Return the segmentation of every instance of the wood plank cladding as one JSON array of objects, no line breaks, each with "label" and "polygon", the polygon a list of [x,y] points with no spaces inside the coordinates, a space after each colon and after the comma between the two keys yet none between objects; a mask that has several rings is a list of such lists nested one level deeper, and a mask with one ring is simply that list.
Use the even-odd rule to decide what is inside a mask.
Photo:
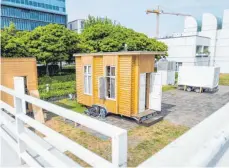
[{"label": "wood plank cladding", "polygon": [[119,110],[119,114],[121,114],[127,116],[131,116],[131,84],[132,66],[132,56],[120,56],[119,59],[119,82],[118,80],[119,88],[118,92],[119,98],[119,106],[118,104]]},{"label": "wood plank cladding", "polygon": [[[17,76],[27,77],[27,85],[28,91],[37,90],[38,90],[37,71],[36,59],[34,58],[2,58],[0,59],[1,65],[1,85],[5,86],[9,88],[14,89],[14,82],[13,78]],[[14,106],[14,104],[13,97],[3,92],[1,92],[1,99],[12,106]]]},{"label": "wood plank cladding", "polygon": [[154,72],[154,67],[155,57],[152,55],[142,55],[140,56],[139,57],[139,67],[140,73],[147,73]]}]

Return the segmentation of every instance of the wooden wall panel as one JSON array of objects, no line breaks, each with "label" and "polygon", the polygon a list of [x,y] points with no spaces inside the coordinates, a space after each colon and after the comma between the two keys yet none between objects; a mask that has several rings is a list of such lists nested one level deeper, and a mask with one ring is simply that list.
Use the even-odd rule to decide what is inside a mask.
[{"label": "wooden wall panel", "polygon": [[[13,77],[18,76],[25,76],[27,79],[27,83],[28,91],[37,90],[38,90],[37,71],[36,59],[34,58],[2,58],[0,59],[1,63],[1,85],[3,85],[9,88],[14,88],[14,82]],[[14,106],[14,104],[13,97],[3,92],[1,94],[1,99],[12,106]]]},{"label": "wooden wall panel", "polygon": [[99,77],[102,77],[103,75],[103,57],[101,56],[97,56],[99,57],[95,56],[93,62],[94,60],[94,66],[92,67],[94,67],[93,71],[94,69],[93,78],[93,94],[94,92],[93,96],[94,102],[97,104],[104,104],[104,101],[103,100],[99,98]]},{"label": "wooden wall panel", "polygon": [[140,73],[147,73],[154,72],[154,65],[155,59],[154,55],[140,55],[139,58],[139,67]]},{"label": "wooden wall panel", "polygon": [[[110,100],[108,99],[104,100],[99,98],[99,92],[98,81],[99,77],[104,76],[105,76],[105,66],[110,65],[116,66],[115,59],[117,59],[117,57],[107,56],[108,57],[98,56],[93,56],[95,57],[89,56],[85,56],[81,57],[76,57],[76,84],[77,98],[77,102],[87,106],[91,106],[94,104],[98,104],[106,107],[109,112],[117,113],[116,102],[116,100]],[[84,94],[84,85],[83,70],[83,66],[85,65],[92,65],[92,95],[90,95]]]},{"label": "wooden wall panel", "polygon": [[110,112],[117,113],[117,94],[118,96],[117,91],[117,87],[118,83],[117,81],[118,67],[117,62],[118,56],[114,55],[115,56],[103,56],[103,76],[107,75],[105,74],[105,70],[106,66],[115,66],[116,68],[115,67],[116,73],[116,96],[115,100],[111,99],[107,99],[103,101],[103,105],[106,106],[107,110]]},{"label": "wooden wall panel", "polygon": [[77,98],[77,102],[82,103],[83,103],[83,85],[82,81],[83,83],[82,79],[83,81],[82,76],[83,74],[82,73],[83,69],[81,59],[81,57],[77,57],[75,58],[76,66],[76,90]]},{"label": "wooden wall panel", "polygon": [[131,90],[131,83],[132,65],[132,56],[120,56],[119,59],[119,81],[118,79],[119,85],[119,93],[118,91],[119,97],[119,106],[118,104],[119,110],[119,114],[121,114],[127,116],[131,116]]},{"label": "wooden wall panel", "polygon": [[[91,65],[92,67],[92,74],[94,73],[93,70],[93,56],[86,56],[82,57],[76,57],[76,83],[77,95],[77,99],[78,103],[79,103],[83,104],[87,106],[91,106],[93,103],[93,88],[92,91],[92,95],[85,94],[84,91],[84,66],[87,65]],[[92,87],[93,85],[93,74],[92,76]]]},{"label": "wooden wall panel", "polygon": [[138,58],[140,57],[136,56],[133,56],[132,59],[132,66],[131,83],[131,93],[132,91],[131,100],[131,115],[134,116],[138,114],[138,102],[139,104],[138,94],[139,88],[138,90],[139,82],[139,71]]}]

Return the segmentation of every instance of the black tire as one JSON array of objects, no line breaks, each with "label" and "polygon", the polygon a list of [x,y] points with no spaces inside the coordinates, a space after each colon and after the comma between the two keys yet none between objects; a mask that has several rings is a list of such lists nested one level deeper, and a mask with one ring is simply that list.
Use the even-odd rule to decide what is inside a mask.
[{"label": "black tire", "polygon": [[187,90],[189,92],[193,91],[192,90],[192,88],[191,87],[187,87],[186,91]]},{"label": "black tire", "polygon": [[200,90],[200,88],[196,88],[194,89],[196,93],[200,93],[201,88]]},{"label": "black tire", "polygon": [[99,112],[99,116],[104,119],[105,117],[106,119],[107,113],[107,112],[105,108],[101,107]]}]

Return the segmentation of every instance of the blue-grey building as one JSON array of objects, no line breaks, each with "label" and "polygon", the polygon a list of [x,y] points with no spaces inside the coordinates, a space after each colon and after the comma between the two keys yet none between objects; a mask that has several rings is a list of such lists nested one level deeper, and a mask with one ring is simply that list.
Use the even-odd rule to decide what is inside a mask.
[{"label": "blue-grey building", "polygon": [[65,0],[1,0],[1,28],[8,27],[11,21],[12,22],[13,22],[18,30],[32,30],[37,27],[39,26],[43,26],[51,23],[55,23],[67,26],[67,17],[65,5]]}]

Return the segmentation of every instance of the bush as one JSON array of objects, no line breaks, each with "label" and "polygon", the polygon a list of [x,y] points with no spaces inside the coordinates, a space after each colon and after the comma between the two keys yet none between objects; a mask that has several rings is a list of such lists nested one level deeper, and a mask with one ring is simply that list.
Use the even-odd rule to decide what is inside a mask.
[{"label": "bush", "polygon": [[75,73],[73,74],[61,76],[51,76],[53,77],[47,76],[39,77],[38,81],[39,85],[48,84],[63,82],[70,81],[75,81]]},{"label": "bush", "polygon": [[75,94],[76,91],[75,90],[76,84],[75,86],[75,81],[70,81],[68,82],[54,83],[50,84],[49,88],[49,92],[46,92],[46,86],[45,84],[41,85],[39,85],[39,91],[41,99],[47,99],[51,97],[63,96],[66,95],[71,94]]}]

